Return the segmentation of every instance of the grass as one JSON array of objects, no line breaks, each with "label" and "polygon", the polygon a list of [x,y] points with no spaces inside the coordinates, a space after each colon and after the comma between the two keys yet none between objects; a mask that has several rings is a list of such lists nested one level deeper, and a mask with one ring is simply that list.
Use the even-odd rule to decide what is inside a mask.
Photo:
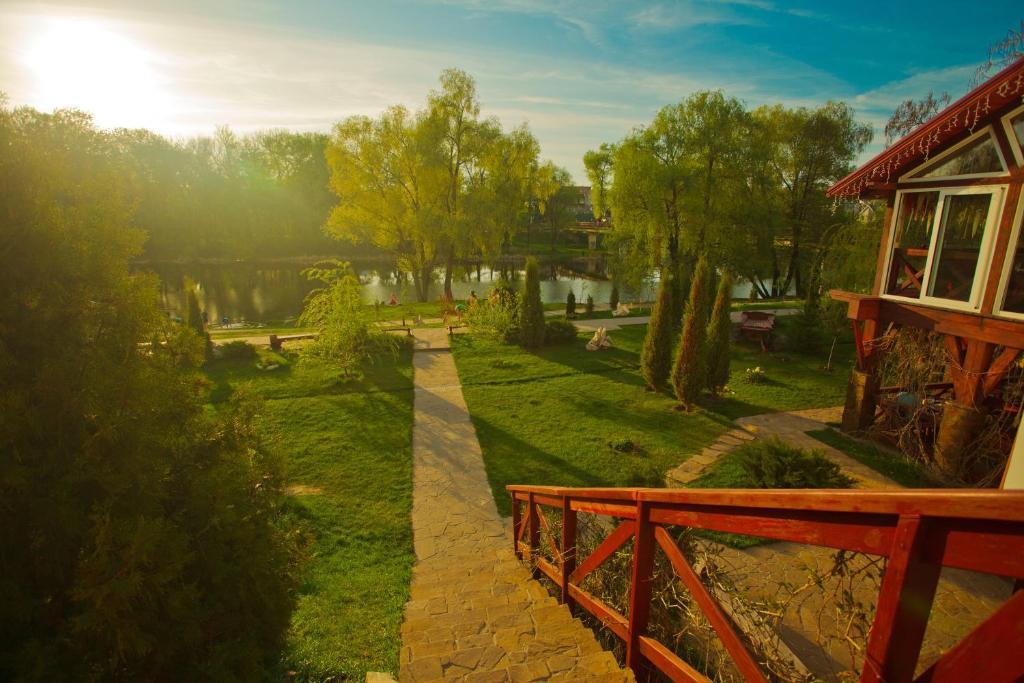
[{"label": "grass", "polygon": [[757,300],[753,301],[747,300],[733,301],[730,309],[736,311],[743,310],[782,309],[802,309],[804,304],[803,300],[795,299],[782,299],[778,300]]},{"label": "grass", "polygon": [[228,399],[232,393],[244,387],[264,398],[262,427],[273,445],[286,455],[292,512],[305,522],[312,535],[312,557],[302,584],[283,663],[300,680],[361,680],[369,670],[397,672],[402,611],[408,596],[413,554],[410,518],[412,481],[411,434],[413,404],[411,350],[404,346],[398,357],[366,367],[363,378],[348,381],[327,362],[300,360],[290,352],[278,357],[289,364],[272,371],[259,371],[254,360],[224,360],[212,362],[206,370],[211,382],[210,401],[215,406]]},{"label": "grass", "polygon": [[[615,347],[595,354],[584,350],[586,335],[581,335],[575,344],[531,352],[474,335],[458,335],[451,341],[463,389],[482,447],[489,480],[500,511],[507,516],[511,510],[505,486],[511,483],[572,486],[658,485],[665,472],[701,450],[730,428],[735,417],[774,411],[837,405],[843,401],[847,376],[845,372],[823,373],[820,357],[765,353],[750,345],[735,346],[732,364],[733,378],[742,374],[745,367],[761,366],[766,369],[770,382],[760,386],[736,384],[734,394],[703,402],[702,409],[689,414],[676,411],[673,396],[647,392],[639,372],[639,354],[647,326],[632,325],[609,333]],[[608,444],[628,439],[640,448],[637,454],[616,452]]]},{"label": "grass", "polygon": [[848,437],[832,429],[826,429],[806,432],[810,436],[821,442],[837,449],[861,463],[907,488],[942,488],[943,484],[930,477],[923,467],[896,454],[887,453],[872,445]]}]

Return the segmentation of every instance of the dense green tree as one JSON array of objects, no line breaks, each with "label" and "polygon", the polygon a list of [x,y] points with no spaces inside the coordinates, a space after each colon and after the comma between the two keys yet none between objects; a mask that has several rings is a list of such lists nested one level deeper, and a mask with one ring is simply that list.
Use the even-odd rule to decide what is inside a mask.
[{"label": "dense green tree", "polygon": [[261,446],[251,403],[215,418],[205,411],[205,383],[195,369],[202,358],[202,339],[159,313],[157,281],[129,270],[129,259],[140,255],[145,234],[132,225],[140,191],[135,162],[113,134],[96,131],[87,115],[71,111],[43,114],[27,108],[0,108],[0,229],[4,237],[0,258],[0,505],[5,522],[0,527],[0,679],[13,680],[256,680],[273,671],[294,604],[297,573],[292,541],[283,532],[280,463]]},{"label": "dense green tree", "polygon": [[666,280],[661,280],[658,296],[652,311],[641,353],[641,371],[648,389],[652,391],[662,391],[667,385],[672,366],[672,346],[673,326],[671,318],[672,312],[671,308],[672,284]]},{"label": "dense green tree", "polygon": [[574,292],[570,290],[567,296],[565,314],[567,318],[575,318],[576,312],[576,298]]},{"label": "dense green tree", "polygon": [[723,272],[720,278],[709,325],[707,329],[707,387],[714,397],[728,383],[731,354],[732,323],[730,317],[733,280],[727,272]]},{"label": "dense green tree", "polygon": [[678,400],[685,409],[691,410],[707,382],[707,322],[710,293],[710,270],[705,256],[701,256],[698,260],[691,283],[682,331],[675,357],[672,373],[672,383]]},{"label": "dense green tree", "polygon": [[521,301],[520,326],[520,343],[527,348],[538,348],[544,345],[545,327],[544,311],[540,295],[540,283],[538,263],[535,258],[531,257],[526,260],[525,275],[525,286]]}]

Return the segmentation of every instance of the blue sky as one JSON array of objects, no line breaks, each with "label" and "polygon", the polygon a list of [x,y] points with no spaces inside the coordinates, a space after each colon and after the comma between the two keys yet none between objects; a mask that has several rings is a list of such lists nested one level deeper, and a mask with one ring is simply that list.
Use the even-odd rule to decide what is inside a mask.
[{"label": "blue sky", "polygon": [[649,121],[658,108],[699,89],[719,88],[753,106],[771,102],[812,106],[828,99],[844,99],[876,128],[876,139],[866,155],[879,150],[883,121],[902,98],[921,96],[931,89],[961,96],[988,47],[1024,18],[1019,2],[929,2],[787,3],[757,0],[632,3],[591,1],[479,0],[328,2],[200,1],[24,3],[5,0],[0,6],[0,87],[14,104],[82,107],[93,111],[101,125],[147,126],[176,137],[208,132],[221,123],[242,131],[271,127],[321,131],[350,114],[374,114],[392,103],[419,107],[442,69],[453,65],[475,75],[485,113],[498,116],[507,127],[527,121],[548,156],[583,182],[581,154],[603,142],[618,140],[633,127]]}]

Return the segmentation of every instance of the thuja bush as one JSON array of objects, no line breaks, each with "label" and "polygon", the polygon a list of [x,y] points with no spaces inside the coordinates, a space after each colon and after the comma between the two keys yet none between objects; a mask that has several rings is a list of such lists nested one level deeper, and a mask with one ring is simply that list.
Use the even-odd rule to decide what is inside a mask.
[{"label": "thuja bush", "polygon": [[706,333],[709,291],[709,268],[705,257],[701,257],[697,263],[690,289],[690,294],[686,309],[681,336],[676,354],[672,375],[672,381],[676,396],[682,406],[689,410],[694,405],[706,383],[707,377],[706,352]]},{"label": "thuja bush", "polygon": [[588,295],[585,302],[585,310],[588,316],[589,315],[593,314],[594,310],[594,301],[592,295]]},{"label": "thuja bush", "polygon": [[652,391],[662,391],[666,386],[671,369],[672,362],[671,347],[673,328],[671,317],[673,292],[671,283],[666,279],[662,279],[657,300],[653,308],[641,353],[641,372],[648,388]]},{"label": "thuja bush", "polygon": [[0,680],[258,680],[274,670],[294,606],[299,557],[294,535],[283,511],[281,463],[259,440],[257,405],[245,401],[216,416],[206,409],[206,384],[196,369],[203,360],[205,339],[161,314],[157,281],[129,269],[129,260],[139,255],[145,236],[133,227],[136,202],[131,164],[119,156],[116,134],[97,131],[85,115],[64,110],[53,114],[0,108],[0,137],[6,148],[0,159],[0,213],[21,235],[0,252],[0,504],[5,512],[0,539]]},{"label": "thuja bush", "polygon": [[616,310],[619,304],[620,300],[620,295],[619,288],[617,282],[613,282],[609,300],[609,306],[612,311]]},{"label": "thuja bush", "polygon": [[567,296],[565,312],[566,317],[571,319],[575,317],[576,313],[576,298],[574,293],[570,290]]},{"label": "thuja bush", "polygon": [[723,273],[720,279],[710,323],[707,330],[707,387],[713,396],[728,384],[731,353],[732,322],[730,317],[732,280],[728,273]]},{"label": "thuja bush", "polygon": [[538,348],[544,345],[545,321],[543,307],[540,296],[539,267],[535,258],[531,257],[526,261],[525,280],[525,286],[520,306],[520,343],[526,348]]},{"label": "thuja bush", "polygon": [[809,451],[789,444],[777,437],[770,437],[765,439],[748,442],[737,448],[733,453],[749,479],[749,486],[753,488],[849,488],[854,481],[841,472],[839,465],[831,461],[819,450]]},{"label": "thuja bush", "polygon": [[570,322],[562,320],[547,320],[545,324],[545,345],[560,345],[574,342],[577,338],[577,331],[574,325]]}]

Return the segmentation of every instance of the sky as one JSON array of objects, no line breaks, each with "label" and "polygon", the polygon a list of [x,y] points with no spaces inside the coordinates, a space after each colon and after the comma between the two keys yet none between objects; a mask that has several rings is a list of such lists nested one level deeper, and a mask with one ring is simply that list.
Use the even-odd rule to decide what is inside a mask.
[{"label": "sky", "polygon": [[585,183],[582,154],[649,122],[658,109],[701,89],[719,89],[753,107],[768,103],[813,107],[833,98],[849,102],[861,120],[875,126],[875,138],[862,160],[881,150],[883,124],[899,101],[945,90],[955,99],[966,92],[976,66],[986,58],[987,48],[1024,20],[1024,7],[1015,2],[777,2],[773,0],[618,2],[563,0],[291,0],[195,0],[36,2],[0,0],[0,88],[13,106],[25,104],[49,111],[56,107],[76,107],[91,112],[100,127],[145,127],[175,138],[209,133],[222,124],[242,133],[267,128],[329,131],[333,124],[353,114],[375,116],[391,104],[420,108],[444,68],[461,68],[475,77],[484,114],[497,116],[507,129],[526,122],[541,143],[543,156],[568,169],[578,183]]}]

